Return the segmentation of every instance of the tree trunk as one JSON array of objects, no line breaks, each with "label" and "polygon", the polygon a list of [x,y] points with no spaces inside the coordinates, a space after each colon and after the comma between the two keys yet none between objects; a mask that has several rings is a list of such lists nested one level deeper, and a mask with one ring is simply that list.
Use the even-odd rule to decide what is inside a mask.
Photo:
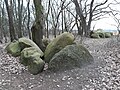
[{"label": "tree trunk", "polygon": [[64,10],[62,8],[62,14],[61,12],[62,16],[61,19],[62,17],[62,34],[64,31]]},{"label": "tree trunk", "polygon": [[[23,0],[22,1],[21,0],[18,0],[18,38],[21,38],[22,37],[22,8],[23,8]],[[20,2],[21,1],[21,2]]]},{"label": "tree trunk", "polygon": [[34,42],[38,45],[41,50],[42,48],[42,51],[44,51],[44,47],[42,42],[43,34],[43,23],[44,25],[43,21],[44,23],[43,19],[44,21],[43,16],[43,7],[41,3],[41,0],[33,0],[35,8],[35,13],[36,11],[35,15],[36,13],[36,18],[34,23],[31,29],[32,33],[32,38]]},{"label": "tree trunk", "polygon": [[66,11],[64,9],[64,23],[65,31],[68,32],[68,29],[66,19]]},{"label": "tree trunk", "polygon": [[78,31],[78,35],[83,36],[84,31],[83,30],[81,26],[82,26],[81,23],[82,25],[81,20],[78,20],[78,16],[77,14],[75,20],[77,27]]},{"label": "tree trunk", "polygon": [[8,35],[7,30],[7,24],[8,26],[6,18],[4,17],[6,17],[5,12],[4,4],[3,3],[2,14],[2,30],[3,34],[4,42],[7,43],[7,39]]},{"label": "tree trunk", "polygon": [[30,40],[31,39],[32,39],[31,35],[30,24],[30,10],[29,3],[30,5],[30,0],[28,0],[27,6],[28,10],[28,18],[27,27]]},{"label": "tree trunk", "polygon": [[90,11],[89,18],[88,22],[86,35],[90,37],[90,31],[91,25],[93,14],[93,8],[92,10],[93,6],[94,0],[92,0],[90,4]]},{"label": "tree trunk", "polygon": [[75,5],[76,12],[79,17],[80,17],[81,21],[81,27],[84,32],[85,32],[85,36],[86,36],[87,28],[86,23],[86,19],[83,14],[81,4],[80,6],[77,0],[73,0],[73,2]]},{"label": "tree trunk", "polygon": [[8,15],[9,23],[9,28],[11,41],[14,41],[12,40],[17,39],[15,33],[15,31],[13,21],[13,15],[12,4],[12,0],[10,0],[10,7],[8,4],[8,0],[4,0],[5,2]]},{"label": "tree trunk", "polygon": [[48,16],[50,11],[51,6],[50,8],[51,0],[49,0],[48,9],[46,19],[47,26],[46,31],[46,35],[48,39],[49,37],[49,27],[48,29],[49,25],[47,24],[49,24],[48,20]]},{"label": "tree trunk", "polygon": [[86,33],[87,37],[90,37],[90,31],[91,33],[90,27],[91,29],[91,23],[87,25],[87,32]]},{"label": "tree trunk", "polygon": [[2,43],[3,36],[2,27],[2,16],[0,12],[0,43]]}]

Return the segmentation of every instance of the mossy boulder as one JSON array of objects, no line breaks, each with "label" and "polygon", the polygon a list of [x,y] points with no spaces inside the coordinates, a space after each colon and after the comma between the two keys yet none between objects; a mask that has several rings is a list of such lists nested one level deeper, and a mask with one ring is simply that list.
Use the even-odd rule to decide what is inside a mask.
[{"label": "mossy boulder", "polygon": [[110,38],[112,36],[110,32],[105,32],[105,38]]},{"label": "mossy boulder", "polygon": [[96,31],[91,34],[91,38],[105,38],[105,32],[101,32],[103,31],[99,32],[101,31]]},{"label": "mossy boulder", "polygon": [[50,59],[58,52],[66,46],[69,45],[73,44],[74,40],[74,38],[73,34],[66,32],[58,36],[49,43],[46,48],[44,55],[45,59],[44,58],[45,62],[49,63]]},{"label": "mossy boulder", "polygon": [[42,39],[43,44],[47,47],[47,46],[50,42],[50,39],[46,38]]},{"label": "mossy boulder", "polygon": [[46,38],[43,38],[42,40],[44,48],[44,52],[47,46],[50,42],[50,39]]},{"label": "mossy boulder", "polygon": [[8,53],[9,53],[13,56],[15,57],[20,56],[21,52],[21,48],[19,42],[18,41],[15,41],[11,42],[7,45],[5,49],[7,52]]},{"label": "mossy boulder", "polygon": [[112,35],[110,36],[113,36],[113,32],[108,32]]},{"label": "mossy boulder", "polygon": [[97,34],[98,34],[100,38],[105,38],[105,33],[103,32],[97,32]]},{"label": "mossy boulder", "polygon": [[34,57],[40,57],[38,58],[43,57],[43,52],[39,52],[38,48],[37,50],[36,47],[28,47],[30,48],[26,48],[22,50],[20,58],[20,63],[26,66],[28,65],[33,61]]},{"label": "mossy boulder", "polygon": [[100,34],[94,33],[92,35],[91,33],[91,38],[100,38],[99,35]]},{"label": "mossy boulder", "polygon": [[67,46],[63,49],[54,55],[50,62],[49,63],[48,68],[49,66],[50,71],[51,69],[55,71],[62,70],[66,70],[71,69],[75,67],[82,68],[80,67],[87,66],[89,64],[93,63],[94,60],[92,56],[86,48],[80,45],[75,45],[76,44],[72,45],[69,45]]},{"label": "mossy boulder", "polygon": [[24,37],[23,38],[19,38],[19,40],[11,42],[7,45],[5,49],[6,49],[6,51],[16,57],[19,56],[20,56],[21,52],[24,48],[32,47],[36,48],[36,49],[43,57],[43,53],[39,47],[31,40]]},{"label": "mossy boulder", "polygon": [[20,39],[18,40],[23,51],[24,48],[33,47],[37,47],[35,48],[39,50],[40,48],[31,40],[27,38],[23,37],[22,38],[18,38]]},{"label": "mossy boulder", "polygon": [[43,71],[45,63],[42,59],[38,57],[34,57],[33,60],[34,58],[33,62],[31,62],[28,66],[28,70],[31,74],[35,75],[38,74]]}]

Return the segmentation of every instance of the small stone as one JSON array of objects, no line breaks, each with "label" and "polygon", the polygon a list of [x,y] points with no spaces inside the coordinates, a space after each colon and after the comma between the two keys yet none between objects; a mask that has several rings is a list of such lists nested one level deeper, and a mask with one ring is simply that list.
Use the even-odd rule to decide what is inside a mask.
[{"label": "small stone", "polygon": [[63,81],[66,80],[67,76],[64,76],[62,79]]},{"label": "small stone", "polygon": [[120,54],[117,54],[117,56],[120,60]]},{"label": "small stone", "polygon": [[53,80],[53,82],[58,82],[55,80]]},{"label": "small stone", "polygon": [[69,87],[69,85],[65,86],[68,87]]},{"label": "small stone", "polygon": [[69,82],[67,82],[67,84],[72,84]]},{"label": "small stone", "polygon": [[57,87],[60,87],[60,85],[57,85]]},{"label": "small stone", "polygon": [[70,77],[69,76],[68,80],[72,80],[74,78]]},{"label": "small stone", "polygon": [[80,77],[76,77],[77,80],[81,78]]},{"label": "small stone", "polygon": [[2,74],[3,77],[5,74]]},{"label": "small stone", "polygon": [[32,85],[28,87],[30,89],[34,87],[34,85]]},{"label": "small stone", "polygon": [[91,86],[88,85],[84,85],[88,88]]},{"label": "small stone", "polygon": [[48,78],[51,78],[50,74],[49,76],[48,74]]}]

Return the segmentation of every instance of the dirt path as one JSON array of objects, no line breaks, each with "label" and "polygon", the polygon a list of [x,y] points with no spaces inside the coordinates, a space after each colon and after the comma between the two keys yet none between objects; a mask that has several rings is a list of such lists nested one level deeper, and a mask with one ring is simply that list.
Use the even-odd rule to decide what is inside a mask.
[{"label": "dirt path", "polygon": [[[86,67],[79,69],[81,68],[75,68],[75,69],[62,72],[55,72],[45,71],[41,73],[38,75],[31,75],[25,68],[25,67],[20,64],[18,58],[11,57],[11,56],[6,54],[3,50],[1,46],[0,49],[0,90],[120,90],[120,61],[118,57],[116,55],[120,56],[119,55],[118,52],[118,48],[115,43],[115,45],[109,45],[111,40],[112,39],[101,39],[97,40],[93,39],[86,39],[85,44],[85,48],[86,46],[92,55],[93,55],[94,59],[94,63]],[[110,46],[112,47],[107,47]]]}]

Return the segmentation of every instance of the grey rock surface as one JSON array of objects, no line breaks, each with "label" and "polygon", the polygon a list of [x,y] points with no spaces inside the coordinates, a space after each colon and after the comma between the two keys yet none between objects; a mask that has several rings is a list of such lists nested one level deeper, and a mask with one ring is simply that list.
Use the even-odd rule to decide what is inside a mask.
[{"label": "grey rock surface", "polygon": [[48,67],[53,70],[55,71],[64,70],[68,70],[72,69],[76,67],[80,68],[85,67],[90,64],[92,64],[94,60],[92,56],[89,52],[84,46],[80,45],[72,44],[74,45],[69,45],[67,46],[63,49],[54,55],[52,59],[51,60],[48,65],[49,65]]}]

